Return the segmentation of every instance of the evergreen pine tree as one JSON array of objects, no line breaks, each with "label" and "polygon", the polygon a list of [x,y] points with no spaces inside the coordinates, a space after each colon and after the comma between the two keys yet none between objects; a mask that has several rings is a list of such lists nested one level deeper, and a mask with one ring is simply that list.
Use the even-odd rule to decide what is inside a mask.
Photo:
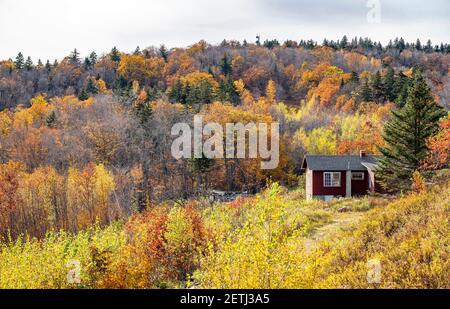
[{"label": "evergreen pine tree", "polygon": [[225,79],[220,81],[219,86],[219,88],[217,94],[218,99],[223,102],[229,102],[233,104],[233,105],[237,105],[238,104],[240,99],[237,91],[231,78],[227,78]]},{"label": "evergreen pine tree", "polygon": [[91,52],[89,56],[89,61],[92,66],[96,64],[98,59],[97,54],[95,52]]},{"label": "evergreen pine tree", "polygon": [[383,87],[382,82],[381,75],[379,71],[377,71],[372,77],[371,84],[372,90],[372,94],[373,100],[377,102],[378,103],[382,102],[384,98],[383,97]]},{"label": "evergreen pine tree", "polygon": [[80,55],[76,48],[72,51],[72,52],[70,56],[69,57],[69,62],[73,65],[74,65],[78,66],[80,63]]},{"label": "evergreen pine tree", "polygon": [[425,50],[427,53],[431,53],[433,51],[432,42],[433,41],[429,40],[428,39],[427,44],[425,48]]},{"label": "evergreen pine tree", "polygon": [[212,91],[211,84],[208,82],[203,82],[199,87],[199,100],[203,103],[211,103],[213,98],[212,97]]},{"label": "evergreen pine tree", "polygon": [[91,63],[88,57],[85,57],[83,64],[83,66],[85,70],[89,70],[91,67]]},{"label": "evergreen pine tree", "polygon": [[163,58],[165,62],[167,62],[169,54],[169,53],[165,45],[163,43],[159,48],[159,53],[162,58]]},{"label": "evergreen pine tree", "polygon": [[220,67],[221,67],[222,74],[226,76],[230,75],[232,72],[232,67],[230,63],[229,62],[227,55],[223,55],[225,56],[222,58]]},{"label": "evergreen pine tree", "polygon": [[150,102],[148,101],[146,101],[138,106],[137,109],[137,116],[141,125],[144,125],[151,119],[152,115],[152,107]]},{"label": "evergreen pine tree", "polygon": [[415,46],[416,50],[421,51],[422,49],[422,45],[420,39],[417,39]]},{"label": "evergreen pine tree", "polygon": [[183,92],[183,86],[181,80],[178,78],[175,82],[170,89],[169,94],[169,98],[173,103],[185,103],[183,102],[182,102]]},{"label": "evergreen pine tree", "polygon": [[342,49],[346,49],[348,46],[348,39],[346,35],[345,34],[340,42],[340,48]]},{"label": "evergreen pine tree", "polygon": [[368,82],[368,79],[366,78],[360,92],[360,100],[365,102],[369,102],[373,100],[372,90],[371,89]]},{"label": "evergreen pine tree", "polygon": [[388,101],[393,102],[395,101],[396,97],[394,92],[395,74],[394,70],[390,67],[389,67],[384,77],[383,76],[382,84],[384,96]]},{"label": "evergreen pine tree", "polygon": [[438,123],[440,118],[446,115],[444,110],[434,102],[430,89],[427,85],[423,76],[419,69],[415,69],[413,78],[408,89],[408,94],[405,106],[401,109],[392,111],[392,118],[385,126],[383,132],[383,138],[385,142],[385,147],[379,147],[381,155],[377,172],[378,176],[383,187],[389,191],[402,190],[406,190],[410,188],[412,175],[415,171],[420,170],[421,164],[428,154],[427,139],[436,133],[439,128]]},{"label": "evergreen pine tree", "polygon": [[98,90],[94,83],[92,78],[88,78],[86,89],[86,92],[89,94],[97,94],[98,92]]},{"label": "evergreen pine tree", "polygon": [[128,88],[129,88],[130,84],[127,80],[123,75],[119,75],[119,76],[116,80],[114,84],[114,88],[118,90],[124,90]]},{"label": "evergreen pine tree", "polygon": [[45,65],[45,69],[46,67],[47,72],[50,72],[52,67],[51,66],[50,62],[48,59]]},{"label": "evergreen pine tree", "polygon": [[403,38],[400,38],[399,42],[398,40],[398,48],[401,52],[402,51],[406,48],[405,42]]},{"label": "evergreen pine tree", "polygon": [[28,56],[26,61],[25,62],[24,68],[28,71],[32,70],[34,66],[32,61],[30,57],[31,56]]},{"label": "evergreen pine tree", "polygon": [[116,47],[114,46],[111,51],[110,54],[110,59],[115,62],[119,62],[121,58],[120,54]]},{"label": "evergreen pine tree", "polygon": [[409,83],[409,78],[402,73],[400,72],[398,76],[395,79],[394,86],[395,102],[397,106],[397,107],[401,108],[402,107],[406,104],[406,101],[408,93],[407,94]]},{"label": "evergreen pine tree", "polygon": [[81,101],[86,101],[88,98],[89,100],[89,98],[88,94],[87,94],[85,89],[82,89],[82,90],[78,96],[78,99]]},{"label": "evergreen pine tree", "polygon": [[24,68],[25,60],[23,54],[20,52],[19,52],[14,63],[15,63],[15,68],[19,69],[20,70]]}]

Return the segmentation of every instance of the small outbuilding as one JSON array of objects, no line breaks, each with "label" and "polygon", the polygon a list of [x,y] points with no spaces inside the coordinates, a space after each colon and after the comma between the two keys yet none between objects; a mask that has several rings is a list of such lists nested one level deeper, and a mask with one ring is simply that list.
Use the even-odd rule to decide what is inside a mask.
[{"label": "small outbuilding", "polygon": [[374,172],[377,166],[377,158],[371,155],[367,155],[365,151],[361,151],[359,155],[328,156],[316,155],[306,155],[302,164],[302,169],[306,175],[306,195],[307,199],[311,199],[315,198],[325,200],[330,200],[334,198],[345,197],[362,196],[371,192],[375,192],[379,191],[379,186],[377,185]]}]

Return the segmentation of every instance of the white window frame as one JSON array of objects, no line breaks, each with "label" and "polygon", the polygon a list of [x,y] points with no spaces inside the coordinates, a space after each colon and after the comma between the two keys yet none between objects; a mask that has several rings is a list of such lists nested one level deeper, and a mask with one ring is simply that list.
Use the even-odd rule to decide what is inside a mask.
[{"label": "white window frame", "polygon": [[[341,172],[324,172],[323,175],[323,186],[326,187],[341,187]],[[326,178],[327,180],[327,175],[330,175],[330,182],[331,183],[327,184]],[[336,184],[335,174],[336,175],[338,175],[338,184]]]},{"label": "white window frame", "polygon": [[[364,172],[352,172],[352,180],[358,181],[362,181],[365,180],[365,176]],[[355,178],[354,176],[357,175],[362,177],[359,178]]]}]

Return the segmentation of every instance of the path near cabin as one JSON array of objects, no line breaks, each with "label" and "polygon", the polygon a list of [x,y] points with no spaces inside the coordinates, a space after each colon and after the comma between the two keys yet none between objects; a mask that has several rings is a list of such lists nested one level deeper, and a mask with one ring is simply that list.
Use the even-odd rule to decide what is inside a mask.
[{"label": "path near cabin", "polygon": [[305,247],[306,252],[310,252],[313,250],[320,240],[322,240],[329,236],[334,234],[339,231],[346,229],[354,225],[364,216],[364,212],[346,212],[342,213],[337,213],[334,217],[333,215],[332,221],[316,229],[309,237],[305,238],[303,243]]}]

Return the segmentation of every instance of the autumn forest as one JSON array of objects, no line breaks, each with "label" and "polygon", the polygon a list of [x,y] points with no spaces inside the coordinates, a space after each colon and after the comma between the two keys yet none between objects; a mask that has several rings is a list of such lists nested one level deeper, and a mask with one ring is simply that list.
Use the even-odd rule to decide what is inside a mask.
[{"label": "autumn forest", "polygon": [[[225,40],[216,46],[202,40],[186,48],[148,47],[126,52],[114,48],[102,54],[90,53],[82,55],[75,49],[61,60],[33,59],[21,53],[0,62],[0,288],[373,288],[450,288],[450,234],[448,222],[450,199],[450,45],[445,42],[407,42],[402,38],[394,38],[384,45],[371,39],[345,36],[337,40],[263,41],[258,37],[256,42]],[[261,158],[251,159],[176,159],[171,155],[172,125],[182,122],[192,124],[194,115],[202,115],[205,122],[226,123],[279,123],[279,165],[274,169],[260,169]],[[302,162],[305,155],[359,155],[361,150],[380,158],[379,176],[381,192],[359,197],[335,199],[329,202],[305,199],[305,177]],[[383,267],[382,278],[375,283],[366,281],[368,259],[378,259]],[[212,201],[210,195],[214,191],[243,193],[228,201]],[[79,267],[74,281],[67,280],[67,270]]]}]

